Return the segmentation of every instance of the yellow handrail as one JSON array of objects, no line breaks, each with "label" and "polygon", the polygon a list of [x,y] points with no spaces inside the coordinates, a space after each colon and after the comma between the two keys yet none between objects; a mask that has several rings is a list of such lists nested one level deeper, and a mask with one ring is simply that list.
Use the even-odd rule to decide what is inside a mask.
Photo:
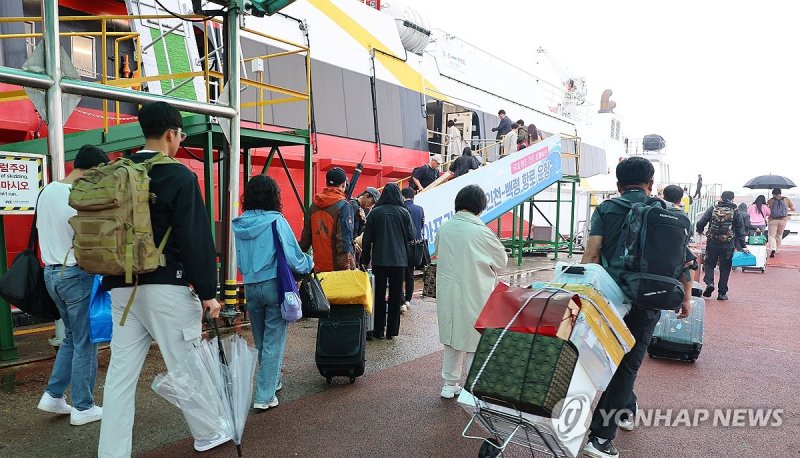
[{"label": "yellow handrail", "polygon": [[[175,20],[171,15],[144,15],[63,16],[58,19],[64,22],[99,22],[100,31],[61,32],[60,36],[65,37],[84,36],[101,38],[100,53],[101,68],[99,77],[101,84],[117,87],[141,87],[143,83],[182,80],[198,77],[204,77],[206,100],[210,101],[212,97],[211,90],[212,79],[221,82],[224,76],[220,73],[210,70],[208,40],[204,38],[202,52],[205,57],[201,71],[149,76],[143,76],[142,42],[139,33],[128,31],[108,31],[108,21],[154,20],[158,19]],[[244,58],[245,63],[257,59],[273,59],[287,56],[305,54],[306,70],[305,74],[306,84],[305,90],[296,90],[265,83],[262,71],[257,79],[241,78],[241,84],[254,87],[258,90],[258,101],[243,103],[242,108],[259,107],[259,125],[263,127],[263,107],[280,103],[307,102],[307,120],[309,128],[311,124],[310,81],[311,77],[310,68],[311,64],[309,47],[248,28],[241,28],[243,32],[289,46],[289,50]],[[121,78],[119,73],[120,57],[120,43],[132,39],[139,70],[136,78]],[[0,103],[26,99],[24,91],[16,89],[0,92]],[[15,23],[26,22],[41,23],[42,17],[0,17],[0,23]],[[0,40],[11,39],[40,38],[42,33],[17,33],[13,34],[0,34]],[[109,76],[107,40],[114,37],[114,69]],[[222,20],[212,19],[198,15],[184,15],[183,19],[201,19],[207,31],[209,23],[223,24]],[[108,101],[103,99],[103,129],[108,130]],[[114,113],[116,124],[121,122],[120,103],[115,101]],[[288,96],[264,101],[264,91]]]}]

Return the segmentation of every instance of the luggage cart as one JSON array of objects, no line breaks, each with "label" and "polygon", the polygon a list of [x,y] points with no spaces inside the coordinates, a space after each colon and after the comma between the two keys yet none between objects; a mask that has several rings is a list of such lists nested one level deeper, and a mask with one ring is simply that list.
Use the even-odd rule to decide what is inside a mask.
[{"label": "luggage cart", "polygon": [[[502,455],[510,444],[515,444],[529,450],[534,458],[538,456],[573,458],[573,455],[560,444],[551,428],[543,424],[538,424],[525,417],[519,409],[503,401],[487,398],[483,398],[476,402],[475,412],[463,431],[462,436],[469,439],[479,439],[483,441],[478,454],[478,458],[494,458]],[[477,422],[490,433],[492,437],[471,436],[468,431]],[[489,408],[488,403],[508,406],[511,412]]]}]

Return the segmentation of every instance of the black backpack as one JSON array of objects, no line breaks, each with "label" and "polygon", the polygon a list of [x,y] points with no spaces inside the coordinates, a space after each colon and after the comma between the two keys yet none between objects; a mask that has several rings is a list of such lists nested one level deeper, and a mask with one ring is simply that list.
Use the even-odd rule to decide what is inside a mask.
[{"label": "black backpack", "polygon": [[615,254],[623,260],[624,269],[620,277],[621,287],[633,304],[641,308],[671,310],[679,309],[684,299],[684,287],[681,281],[686,261],[686,252],[691,232],[691,224],[686,214],[678,209],[671,208],[661,199],[651,198],[643,203],[632,203],[624,199],[615,198],[610,201],[629,210],[623,224]]}]

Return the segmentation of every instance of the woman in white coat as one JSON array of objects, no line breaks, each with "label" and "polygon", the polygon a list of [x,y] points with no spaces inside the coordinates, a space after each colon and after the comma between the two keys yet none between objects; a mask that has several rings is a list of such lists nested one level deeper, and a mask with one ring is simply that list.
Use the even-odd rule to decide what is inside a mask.
[{"label": "woman in white coat", "polygon": [[436,276],[437,308],[440,341],[444,346],[444,359],[442,371],[444,385],[441,391],[441,398],[452,398],[460,393],[461,388],[457,383],[461,380],[463,363],[466,355],[467,369],[471,364],[480,336],[473,326],[497,282],[497,272],[507,265],[508,258],[504,247],[496,235],[478,217],[486,207],[487,201],[484,191],[478,185],[469,185],[458,192],[455,201],[455,215],[441,226],[436,238],[437,272]]},{"label": "woman in white coat", "polygon": [[447,121],[447,134],[445,138],[445,143],[447,155],[444,161],[449,162],[453,160],[461,154],[463,149],[462,144],[463,141],[461,131],[455,126],[455,122],[452,120]]}]

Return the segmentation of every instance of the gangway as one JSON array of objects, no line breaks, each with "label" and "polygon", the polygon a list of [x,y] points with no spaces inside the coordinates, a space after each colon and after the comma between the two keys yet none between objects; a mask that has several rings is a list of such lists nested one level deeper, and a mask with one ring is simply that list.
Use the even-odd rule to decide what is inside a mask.
[{"label": "gangway", "polygon": [[[553,135],[522,150],[506,156],[467,174],[449,181],[419,194],[414,203],[423,207],[426,217],[424,235],[429,243],[429,252],[433,253],[436,236],[442,224],[454,215],[453,201],[458,191],[468,185],[475,184],[479,186],[485,191],[487,198],[487,208],[479,218],[487,224],[500,218],[511,211],[515,211],[541,192],[558,183],[564,182],[573,183],[573,197],[575,192],[575,184],[579,181],[575,175],[564,175],[563,160],[575,160],[578,164],[579,153],[562,153],[562,139],[571,140],[575,137],[563,137],[559,135]],[[541,243],[552,245],[556,251],[561,244],[557,221],[556,226],[556,240]],[[520,265],[522,248],[521,239],[516,249]],[[577,166],[566,168],[578,174]],[[571,230],[574,230],[574,204],[572,208],[573,222]],[[570,236],[569,248],[572,244]],[[521,217],[519,223],[522,228]]]}]

